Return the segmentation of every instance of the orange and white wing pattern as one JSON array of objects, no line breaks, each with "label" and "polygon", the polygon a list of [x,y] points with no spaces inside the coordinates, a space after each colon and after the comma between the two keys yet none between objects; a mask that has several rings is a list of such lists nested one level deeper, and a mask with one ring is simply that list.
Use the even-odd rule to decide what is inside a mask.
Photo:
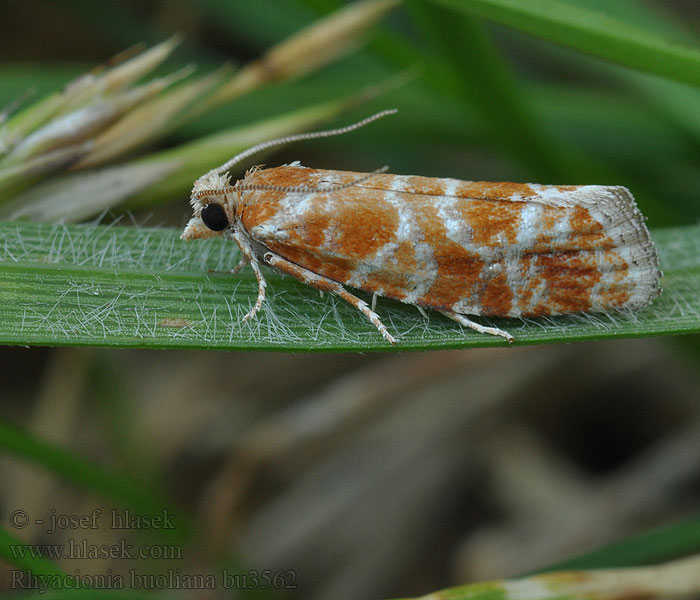
[{"label": "orange and white wing pattern", "polygon": [[[242,192],[237,214],[248,237],[272,253],[305,270],[338,283],[411,304],[457,314],[520,317],[643,308],[660,293],[658,257],[641,215],[629,190],[619,186],[565,186],[480,182],[410,176],[327,171],[293,165],[253,171],[241,184],[269,187]],[[310,191],[270,190],[269,186],[304,186]],[[353,184],[339,191],[322,191],[324,187]]]}]

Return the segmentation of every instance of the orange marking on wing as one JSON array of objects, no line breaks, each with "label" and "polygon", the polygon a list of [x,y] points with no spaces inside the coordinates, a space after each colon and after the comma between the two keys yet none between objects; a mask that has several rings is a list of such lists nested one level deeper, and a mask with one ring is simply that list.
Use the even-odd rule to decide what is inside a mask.
[{"label": "orange marking on wing", "polygon": [[565,210],[552,207],[545,207],[540,216],[537,224],[544,230],[551,230],[560,223],[562,219],[568,218],[568,215]]},{"label": "orange marking on wing", "polygon": [[278,167],[257,170],[244,180],[245,183],[259,184],[264,185],[276,185],[288,187],[299,186],[311,186],[315,185],[318,178],[319,170],[310,168],[305,168],[290,166],[282,166]]},{"label": "orange marking on wing", "polygon": [[274,242],[267,242],[267,248],[282,257],[313,272],[320,273],[319,269],[326,263],[317,252],[311,252],[303,247]]},{"label": "orange marking on wing", "polygon": [[[239,209],[244,225],[248,229],[264,223],[278,212],[278,204],[288,192],[282,191],[266,190],[262,191],[254,190],[246,190],[241,192],[242,204]],[[314,169],[303,169],[296,167],[278,167],[270,169],[261,169],[250,171],[242,182],[244,184],[275,185],[287,187],[313,185]]]},{"label": "orange marking on wing", "polygon": [[418,265],[413,244],[410,242],[404,241],[387,257],[382,268],[375,272],[369,273],[361,284],[361,288],[367,291],[373,292],[381,290],[383,296],[399,300],[405,299],[407,294],[414,286],[415,276],[418,271]]},{"label": "orange marking on wing", "polygon": [[[265,240],[266,247],[292,262],[341,283],[348,282],[359,262],[372,255],[394,237],[398,224],[398,214],[395,207],[383,201],[385,191],[352,187],[337,192],[312,194],[306,211],[300,214],[277,214],[279,201],[287,192],[262,190],[247,193],[255,194],[255,199],[243,209],[242,224],[249,230],[257,225],[264,225],[268,218],[277,215],[275,222],[280,234]],[[251,177],[252,182],[267,185],[302,185],[312,187],[329,185],[323,178],[323,172],[295,167],[281,167],[257,172]],[[407,280],[396,278],[392,297],[403,298]],[[391,282],[377,278],[374,289],[392,290]],[[356,179],[360,174],[347,173],[338,179],[340,183]],[[415,266],[411,266],[408,273],[415,272]],[[413,247],[405,249],[413,255]]]},{"label": "orange marking on wing", "polygon": [[497,200],[525,199],[536,196],[537,192],[528,184],[505,182],[461,182],[456,189],[456,195],[463,198],[490,200],[499,201]]},{"label": "orange marking on wing", "polygon": [[481,294],[481,314],[486,315],[504,316],[509,314],[512,308],[514,294],[509,285],[505,273],[500,273],[495,276],[489,277]]},{"label": "orange marking on wing", "polygon": [[320,226],[317,231],[311,227],[311,231],[288,229],[289,239],[276,241],[270,240],[266,242],[266,246],[275,253],[292,262],[318,274],[323,275],[338,282],[346,282],[350,277],[356,265],[355,260],[346,257],[329,255],[321,244],[310,245],[304,241],[303,233],[310,233],[311,237],[325,235],[323,230]]},{"label": "orange marking on wing", "polygon": [[322,274],[327,277],[341,283],[345,283],[349,280],[353,272],[355,265],[347,261],[336,259],[329,261],[324,261],[317,272]]},{"label": "orange marking on wing", "polygon": [[604,257],[603,257],[606,264],[606,267],[613,270],[615,274],[615,281],[620,282],[628,278],[629,270],[629,266],[625,260],[615,251],[605,252]]},{"label": "orange marking on wing", "polygon": [[436,207],[428,204],[417,204],[413,207],[419,225],[423,233],[424,241],[430,245],[433,251],[433,256],[437,266],[437,272],[433,283],[427,292],[421,297],[417,299],[417,304],[445,310],[449,310],[455,303],[466,298],[473,298],[475,287],[485,263],[478,254],[467,250],[457,243],[449,239],[445,227]]},{"label": "orange marking on wing", "polygon": [[[567,313],[591,310],[591,293],[594,285],[601,281],[602,276],[598,269],[595,256],[590,250],[606,250],[602,255],[609,266],[614,267],[615,279],[626,278],[628,269],[624,260],[613,250],[614,244],[606,232],[602,224],[593,218],[587,208],[575,206],[570,217],[571,234],[567,243],[559,245],[562,273],[556,281],[548,281],[548,291],[550,302],[559,312]],[[606,284],[600,287],[598,291],[599,302],[603,308],[621,307],[630,296],[629,291],[618,286]],[[589,251],[586,255],[576,251]],[[566,269],[578,269],[572,272]]]},{"label": "orange marking on wing", "polygon": [[570,224],[573,231],[582,234],[590,235],[592,240],[596,240],[607,237],[603,225],[592,217],[587,208],[580,206],[574,206],[573,213],[570,217]]},{"label": "orange marking on wing", "polygon": [[608,267],[614,269],[614,282],[600,291],[600,301],[602,306],[618,308],[624,306],[631,296],[632,289],[634,285],[629,279],[629,266],[625,260],[616,252],[611,251],[606,253],[604,259]]},{"label": "orange marking on wing", "polygon": [[332,228],[333,232],[331,250],[336,249],[341,255],[355,257],[359,259],[372,255],[394,237],[398,226],[398,213],[394,207],[382,201],[384,193],[373,190],[365,190],[350,188],[337,193],[341,196],[336,200],[332,217]]},{"label": "orange marking on wing", "polygon": [[328,257],[321,251],[316,248],[306,248],[305,247],[271,242],[266,245],[271,251],[291,262],[307,269],[317,274],[322,275],[337,282],[342,283],[347,282],[351,275],[355,266],[354,261],[350,261],[336,257]]},{"label": "orange marking on wing", "polygon": [[622,308],[629,300],[631,296],[631,289],[630,291],[631,284],[625,285],[612,285],[601,291],[600,295],[601,305],[607,308]]},{"label": "orange marking on wing", "polygon": [[[602,225],[592,217],[586,208],[578,206],[567,208],[548,207],[543,212],[538,222],[542,231],[537,237],[535,243],[525,251],[529,253],[541,253],[559,251],[565,252],[583,250],[607,249],[615,246],[606,233]],[[555,241],[555,228],[560,222],[568,219],[571,232],[566,241],[559,240]]]},{"label": "orange marking on wing", "polygon": [[[441,180],[435,178],[420,176],[404,176],[389,174],[375,174],[369,179],[361,183],[356,187],[365,191],[372,190],[395,191],[397,178],[402,180],[401,186],[401,193],[410,194],[416,194],[437,196],[444,195],[444,185]],[[349,183],[357,179],[365,176],[367,174],[352,172],[343,172],[339,179],[337,172],[334,172],[334,178],[340,183]],[[323,178],[324,171],[318,171],[320,180]]]},{"label": "orange marking on wing", "polygon": [[378,278],[376,282],[376,289],[382,288],[385,296],[399,300],[403,300],[415,284],[416,275],[420,270],[416,257],[415,248],[413,243],[408,241],[402,241],[393,252],[389,260],[391,264],[387,265],[387,274],[383,279]]},{"label": "orange marking on wing", "polygon": [[268,221],[278,213],[278,206],[276,202],[265,202],[263,203],[255,203],[239,207],[242,223],[247,230],[259,225],[263,224]]},{"label": "orange marking on wing", "polygon": [[402,188],[402,193],[407,193],[440,196],[445,194],[445,185],[440,179],[417,176],[409,176],[404,178],[404,182]]},{"label": "orange marking on wing", "polygon": [[326,233],[328,229],[335,220],[333,217],[326,212],[327,200],[325,195],[319,194],[311,197],[310,207],[303,213],[303,217],[290,223],[290,227],[285,230],[297,245],[312,248],[320,248],[325,243]]},{"label": "orange marking on wing", "polygon": [[594,256],[577,253],[569,253],[557,252],[552,254],[539,254],[535,259],[538,270],[538,279],[545,280],[547,293],[541,304],[535,307],[533,314],[526,314],[523,316],[533,316],[545,314],[560,314],[591,310],[591,292],[594,286],[601,278]]},{"label": "orange marking on wing", "polygon": [[537,236],[534,243],[526,249],[526,253],[540,253],[549,252],[554,250],[554,238],[556,234],[555,227],[563,220],[568,220],[569,216],[567,210],[551,207],[547,207],[542,212],[538,220],[538,225],[542,231]]},{"label": "orange marking on wing", "polygon": [[418,304],[448,311],[455,303],[465,299],[475,299],[475,286],[484,265],[483,261],[477,253],[468,251],[458,244],[447,239],[435,254],[437,265],[437,277],[427,292],[417,300]]},{"label": "orange marking on wing", "polygon": [[470,225],[473,231],[472,241],[475,244],[492,248],[506,244],[515,244],[517,240],[517,235],[520,218],[520,213],[525,204],[521,202],[509,202],[493,203],[473,202],[460,205],[461,212],[466,223]]}]

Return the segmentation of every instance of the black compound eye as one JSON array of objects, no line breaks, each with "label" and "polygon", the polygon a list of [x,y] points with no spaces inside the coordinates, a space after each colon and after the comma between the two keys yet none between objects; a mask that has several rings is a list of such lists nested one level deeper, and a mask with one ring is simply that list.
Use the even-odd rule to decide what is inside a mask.
[{"label": "black compound eye", "polygon": [[204,207],[201,211],[201,219],[208,228],[214,231],[223,231],[229,224],[225,209],[219,203],[212,202]]}]

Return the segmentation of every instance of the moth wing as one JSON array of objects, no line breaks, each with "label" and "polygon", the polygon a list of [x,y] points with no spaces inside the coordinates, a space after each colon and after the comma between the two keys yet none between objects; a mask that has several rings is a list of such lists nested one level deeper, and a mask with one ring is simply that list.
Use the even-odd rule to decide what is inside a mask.
[{"label": "moth wing", "polygon": [[[241,221],[252,238],[279,255],[314,272],[344,284],[409,303],[468,314],[528,316],[644,306],[659,293],[658,257],[633,198],[626,188],[611,186],[558,186],[481,182],[387,175],[379,175],[336,192],[257,191],[245,203]],[[352,183],[365,175],[289,166],[255,172],[255,182],[263,185],[322,187]]]}]

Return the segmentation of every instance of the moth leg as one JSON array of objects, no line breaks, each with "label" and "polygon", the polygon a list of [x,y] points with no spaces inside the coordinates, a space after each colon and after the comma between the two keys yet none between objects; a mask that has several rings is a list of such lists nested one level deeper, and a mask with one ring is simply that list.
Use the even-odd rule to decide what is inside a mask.
[{"label": "moth leg", "polygon": [[232,236],[239,247],[243,256],[236,268],[237,270],[241,265],[241,261],[249,262],[258,282],[258,295],[254,305],[247,314],[243,318],[243,322],[255,316],[262,306],[265,298],[266,281],[260,269],[259,264],[252,247],[246,237],[238,231],[234,230]]},{"label": "moth leg", "polygon": [[[225,272],[232,274],[235,274],[241,271],[248,263],[248,259],[244,256],[242,257],[235,267]],[[213,269],[209,269],[209,272],[217,273],[218,272],[224,272],[222,271],[217,271]]]},{"label": "moth leg", "polygon": [[268,264],[304,283],[320,290],[335,294],[362,312],[379,331],[386,340],[393,345],[397,343],[396,339],[390,334],[377,315],[366,302],[346,291],[343,286],[339,283],[315,273],[291,262],[273,253],[269,252],[264,255],[264,261]]},{"label": "moth leg", "polygon": [[235,274],[239,272],[247,265],[249,261],[247,257],[243,255],[240,260],[234,268],[230,270],[230,274]]},{"label": "moth leg", "polygon": [[493,335],[504,337],[511,344],[514,340],[512,335],[505,331],[497,328],[484,326],[477,323],[471,320],[464,315],[450,311],[439,311],[445,316],[457,322],[478,332]]}]

